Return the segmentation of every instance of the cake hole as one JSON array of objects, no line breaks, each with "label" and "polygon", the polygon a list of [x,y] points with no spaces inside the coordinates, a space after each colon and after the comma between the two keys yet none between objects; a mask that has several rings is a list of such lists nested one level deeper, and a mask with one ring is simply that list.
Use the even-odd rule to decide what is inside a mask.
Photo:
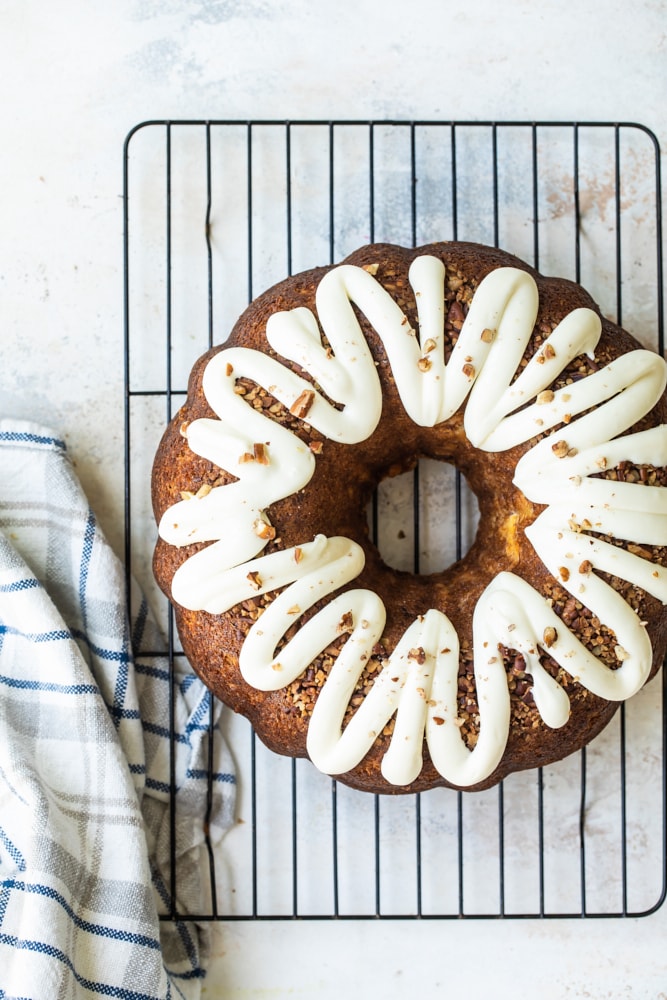
[{"label": "cake hole", "polygon": [[448,463],[423,457],[415,469],[383,480],[378,486],[373,499],[368,508],[368,521],[370,533],[385,563],[394,569],[421,574],[439,573],[467,554],[474,540],[479,520],[478,501],[463,475]]}]

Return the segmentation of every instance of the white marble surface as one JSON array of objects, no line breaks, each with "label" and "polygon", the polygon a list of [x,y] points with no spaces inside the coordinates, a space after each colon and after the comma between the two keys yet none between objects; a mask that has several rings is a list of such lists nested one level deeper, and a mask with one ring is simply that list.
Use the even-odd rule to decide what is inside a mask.
[{"label": "white marble surface", "polygon": [[[0,308],[1,336],[0,395],[1,412],[41,420],[61,431],[75,459],[81,479],[112,543],[122,552],[123,454],[122,315],[122,143],[130,127],[148,118],[482,118],[641,121],[667,144],[667,110],[665,104],[667,10],[662,2],[539,2],[502,5],[486,0],[467,3],[343,0],[328,6],[310,0],[118,0],[113,5],[71,0],[5,0],[0,6],[0,74],[4,112],[0,161]],[[413,994],[512,997],[522,993],[550,998],[657,998],[667,996],[666,913],[638,920],[414,922],[223,923],[214,928],[215,949],[205,996],[240,998],[403,996]]]}]

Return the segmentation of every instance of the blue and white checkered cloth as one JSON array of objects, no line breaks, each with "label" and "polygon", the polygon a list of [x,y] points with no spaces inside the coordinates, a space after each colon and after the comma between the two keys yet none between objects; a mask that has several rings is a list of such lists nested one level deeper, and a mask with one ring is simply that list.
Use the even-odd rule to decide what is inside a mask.
[{"label": "blue and white checkered cloth", "polygon": [[[142,650],[158,650],[155,626],[142,599],[128,616],[124,570],[106,542],[78,482],[62,442],[45,429],[25,422],[0,421],[0,997],[39,1000],[109,997],[125,999],[199,997],[207,952],[206,930],[191,922],[160,921],[157,913],[168,911],[171,860],[169,698],[170,678],[165,658],[142,655]],[[201,870],[207,791],[209,694],[186,667],[174,684],[177,894],[178,913],[197,912],[205,888]],[[208,822],[211,839],[215,845],[232,822],[235,790],[233,765],[219,733],[214,741],[213,800]]]}]

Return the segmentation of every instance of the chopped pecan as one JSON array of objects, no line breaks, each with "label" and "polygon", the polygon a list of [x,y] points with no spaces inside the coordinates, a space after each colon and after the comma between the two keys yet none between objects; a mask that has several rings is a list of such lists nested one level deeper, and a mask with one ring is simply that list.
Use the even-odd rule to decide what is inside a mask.
[{"label": "chopped pecan", "polygon": [[353,616],[351,611],[347,611],[349,612],[344,613],[337,627],[338,633],[351,632],[353,628]]},{"label": "chopped pecan", "polygon": [[552,626],[548,626],[544,629],[543,638],[544,644],[548,649],[554,644],[557,638],[557,630]]},{"label": "chopped pecan", "polygon": [[310,389],[304,389],[290,407],[290,413],[300,419],[305,419],[314,402],[315,396],[315,392]]}]

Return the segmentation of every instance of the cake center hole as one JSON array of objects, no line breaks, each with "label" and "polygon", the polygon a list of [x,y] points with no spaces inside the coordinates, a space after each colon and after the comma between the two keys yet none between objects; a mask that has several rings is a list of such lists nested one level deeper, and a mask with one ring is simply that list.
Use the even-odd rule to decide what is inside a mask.
[{"label": "cake center hole", "polygon": [[415,469],[381,481],[368,508],[368,520],[370,533],[385,563],[394,569],[421,574],[439,573],[467,554],[474,540],[479,520],[478,501],[463,475],[448,463],[422,457]]}]

